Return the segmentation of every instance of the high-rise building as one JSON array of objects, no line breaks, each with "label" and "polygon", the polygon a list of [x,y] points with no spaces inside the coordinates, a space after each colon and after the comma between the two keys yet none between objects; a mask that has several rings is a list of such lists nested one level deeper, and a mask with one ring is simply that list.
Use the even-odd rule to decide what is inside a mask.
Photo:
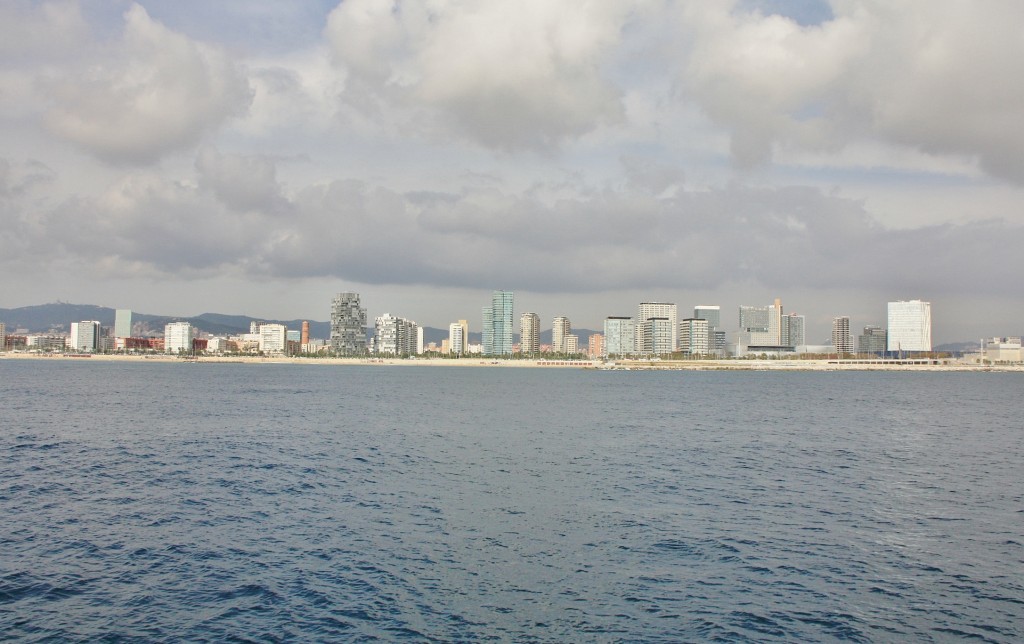
[{"label": "high-rise building", "polygon": [[361,306],[359,294],[352,292],[343,292],[338,294],[332,299],[330,340],[331,352],[342,355],[363,355],[366,351],[366,309]]},{"label": "high-rise building", "polygon": [[179,353],[191,353],[193,349],[194,330],[191,324],[187,322],[173,322],[165,325],[164,342],[164,349],[166,353],[178,354]]},{"label": "high-rise building", "polygon": [[538,314],[530,312],[526,312],[521,315],[520,322],[520,351],[523,355],[527,355],[531,356],[539,354],[540,349],[539,338],[539,330],[540,320]]},{"label": "high-rise building", "polygon": [[278,324],[264,323],[259,328],[259,351],[265,354],[281,354],[286,353],[287,345],[287,330],[284,324]]},{"label": "high-rise building", "polygon": [[739,306],[739,333],[738,344],[748,347],[757,347],[790,348],[805,345],[805,317],[794,314],[783,315],[782,299],[776,298],[773,305],[763,306]]},{"label": "high-rise building", "polygon": [[881,355],[886,351],[887,345],[887,334],[885,329],[875,325],[866,325],[863,329],[862,335],[858,336],[857,351],[860,353]]},{"label": "high-rise building", "polygon": [[931,314],[930,303],[918,300],[889,302],[887,309],[887,347],[890,352],[898,351],[927,352],[932,351],[931,332]]},{"label": "high-rise building", "polygon": [[132,311],[128,309],[116,309],[115,313],[114,334],[114,338],[124,338],[131,337],[132,333]]},{"label": "high-rise building", "polygon": [[805,339],[805,316],[790,313],[780,316],[780,328],[781,346],[788,347],[798,347],[806,344]]},{"label": "high-rise building", "polygon": [[101,323],[96,321],[71,322],[70,339],[71,349],[80,352],[94,352],[98,350],[100,346]]},{"label": "high-rise building", "polygon": [[854,351],[853,340],[850,329],[850,319],[847,315],[833,318],[832,331],[832,343],[835,350],[839,355],[846,354],[852,354]]},{"label": "high-rise building", "polygon": [[630,356],[636,354],[636,335],[635,322],[632,318],[611,316],[604,320],[605,356],[622,357]]},{"label": "high-rise building", "polygon": [[703,318],[688,318],[680,321],[679,340],[679,348],[684,354],[693,355],[706,355],[710,352],[709,335],[710,321]]},{"label": "high-rise building", "polygon": [[469,326],[468,321],[464,319],[461,319],[457,321],[463,327],[463,353],[468,353],[469,343],[470,343]]},{"label": "high-rise building", "polygon": [[417,350],[419,326],[413,321],[386,313],[375,319],[374,353],[397,356],[415,354]]},{"label": "high-rise building", "polygon": [[463,355],[466,351],[468,343],[463,326],[460,321],[449,325],[449,329],[448,348],[449,352],[458,355]]},{"label": "high-rise building", "polygon": [[673,320],[663,317],[651,317],[639,324],[641,341],[636,351],[643,355],[664,355],[674,352],[673,337],[679,333]]},{"label": "high-rise building", "polygon": [[6,348],[6,328],[5,323],[0,322],[0,351],[4,351]]},{"label": "high-rise building", "polygon": [[693,319],[703,319],[707,321],[709,330],[721,328],[721,315],[720,306],[716,305],[697,305],[694,309]]},{"label": "high-rise building", "polygon": [[483,321],[483,353],[487,355],[512,355],[514,293],[510,291],[493,291],[491,305],[483,307],[482,315]]},{"label": "high-rise building", "polygon": [[564,353],[569,353],[566,343],[566,338],[571,334],[571,324],[569,318],[564,316],[554,317],[552,331],[552,352],[557,354]]},{"label": "high-rise building", "polygon": [[[670,349],[664,353],[670,353],[676,350],[678,343],[677,305],[673,303],[661,302],[644,302],[639,304],[638,309],[638,315],[636,319],[636,326],[638,334],[642,328],[642,323],[652,318],[663,318],[668,320],[672,328],[670,342]],[[638,348],[642,345],[639,341],[637,344]]]},{"label": "high-rise building", "polygon": [[588,343],[588,355],[593,358],[601,357],[605,355],[604,336],[601,334],[593,333],[589,336]]},{"label": "high-rise building", "polygon": [[579,339],[577,335],[570,334],[565,336],[563,341],[565,349],[563,353],[573,355],[579,353]]}]

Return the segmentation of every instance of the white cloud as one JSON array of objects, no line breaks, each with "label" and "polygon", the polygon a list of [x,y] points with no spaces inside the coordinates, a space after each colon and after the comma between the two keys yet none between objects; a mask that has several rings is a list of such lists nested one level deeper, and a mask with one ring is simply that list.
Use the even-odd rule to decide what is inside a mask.
[{"label": "white cloud", "polygon": [[152,163],[171,151],[189,148],[228,119],[244,113],[252,99],[247,79],[224,53],[212,47],[194,42],[152,20],[141,6],[133,5],[125,14],[124,37],[93,59],[69,65],[61,72],[42,81],[42,89],[51,104],[45,120],[53,132],[106,161],[117,164]]},{"label": "white cloud", "polygon": [[512,3],[487,2],[480,0],[437,0],[423,5],[382,0],[351,0],[341,4],[329,17],[326,33],[338,61],[348,73],[346,99],[368,110],[389,102],[406,108],[423,108],[440,116],[447,126],[488,147],[507,150],[550,149],[566,139],[579,136],[604,123],[621,121],[623,114],[620,92],[605,76],[603,65],[612,49],[620,42],[622,26],[630,15],[631,3],[590,2],[566,4],[535,0]]}]

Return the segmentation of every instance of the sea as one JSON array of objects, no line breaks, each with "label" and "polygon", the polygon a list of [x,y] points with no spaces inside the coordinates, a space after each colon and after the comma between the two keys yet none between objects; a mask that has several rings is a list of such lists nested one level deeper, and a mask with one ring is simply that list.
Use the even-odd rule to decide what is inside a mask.
[{"label": "sea", "polygon": [[200,642],[367,641],[460,642],[947,641],[1018,642],[1024,639],[1024,375],[1011,373],[627,371],[556,369],[120,362],[0,360],[0,641],[195,641]]}]

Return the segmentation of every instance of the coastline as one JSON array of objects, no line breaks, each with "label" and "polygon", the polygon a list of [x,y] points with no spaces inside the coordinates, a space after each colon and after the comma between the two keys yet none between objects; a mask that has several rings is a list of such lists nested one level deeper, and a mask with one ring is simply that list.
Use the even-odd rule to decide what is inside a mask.
[{"label": "coastline", "polygon": [[939,361],[939,364],[888,361],[818,360],[618,360],[607,363],[589,360],[534,360],[522,359],[508,360],[477,358],[450,359],[434,358],[315,358],[280,356],[203,356],[195,360],[186,360],[175,356],[159,354],[151,355],[89,354],[81,356],[57,354],[36,354],[16,352],[1,352],[0,360],[39,360],[125,362],[176,364],[271,364],[359,366],[451,367],[566,369],[661,371],[901,371],[916,372],[995,372],[1024,373],[1024,365],[981,365],[951,360]]}]

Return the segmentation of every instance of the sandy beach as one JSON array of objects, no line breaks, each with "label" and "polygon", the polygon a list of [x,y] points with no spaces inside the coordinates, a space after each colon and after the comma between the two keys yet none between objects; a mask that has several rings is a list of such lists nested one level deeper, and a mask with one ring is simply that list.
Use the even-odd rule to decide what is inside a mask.
[{"label": "sandy beach", "polygon": [[[465,358],[459,359],[425,358],[319,358],[276,356],[225,356],[203,356],[190,362],[201,364],[281,364],[337,366],[468,367],[510,368],[634,370],[730,371],[893,371],[940,372],[959,371],[988,372],[1024,372],[1024,365],[984,365],[952,359],[915,362],[911,361],[803,360],[796,359],[762,360],[620,360],[605,362],[594,360],[554,360]],[[64,354],[38,354],[22,352],[0,352],[0,360],[38,360],[132,362],[173,364],[187,362],[182,357],[161,354],[145,355],[97,354],[72,355]]]}]

